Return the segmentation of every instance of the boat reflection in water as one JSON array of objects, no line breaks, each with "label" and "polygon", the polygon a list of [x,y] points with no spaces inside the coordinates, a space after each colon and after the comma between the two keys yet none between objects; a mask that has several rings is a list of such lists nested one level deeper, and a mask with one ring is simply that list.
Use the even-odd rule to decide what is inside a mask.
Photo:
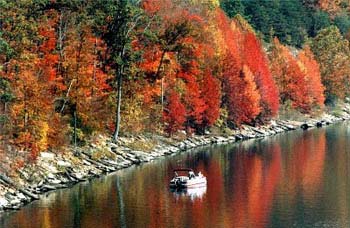
[{"label": "boat reflection in water", "polygon": [[192,201],[196,200],[197,199],[202,199],[205,195],[207,190],[207,186],[203,186],[199,187],[186,188],[178,189],[170,189],[171,191],[174,195],[176,199],[183,198],[188,198]]}]

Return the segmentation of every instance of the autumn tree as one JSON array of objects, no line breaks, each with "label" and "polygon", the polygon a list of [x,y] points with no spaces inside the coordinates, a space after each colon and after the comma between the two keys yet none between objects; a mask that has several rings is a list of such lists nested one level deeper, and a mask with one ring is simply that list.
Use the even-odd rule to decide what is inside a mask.
[{"label": "autumn tree", "polygon": [[233,122],[238,126],[244,123],[251,123],[256,117],[260,112],[260,95],[255,83],[253,74],[250,71],[248,67],[245,64],[242,69],[239,73],[239,75],[235,74],[228,69],[225,74],[225,83],[224,87],[226,91],[226,97],[228,106],[229,116],[229,120]]},{"label": "autumn tree", "polygon": [[264,50],[261,43],[255,34],[251,26],[239,15],[236,15],[234,22],[238,28],[243,35],[243,39],[241,45],[240,44],[242,61],[247,65],[254,76],[254,80],[257,85],[260,94],[261,100],[262,113],[259,115],[262,119],[266,118],[270,118],[276,115],[278,111],[279,102],[278,99],[278,90],[269,69],[268,59]]},{"label": "autumn tree", "polygon": [[304,73],[307,87],[307,91],[311,100],[312,105],[315,106],[323,107],[324,105],[325,98],[324,93],[324,87],[321,80],[321,76],[319,63],[315,60],[314,54],[311,51],[310,47],[307,44],[303,49],[303,50],[299,52],[298,57],[298,62],[299,66]]},{"label": "autumn tree", "polygon": [[110,6],[113,11],[110,11],[111,14],[107,15],[107,29],[104,34],[103,37],[107,45],[109,59],[109,64],[114,71],[116,86],[115,84],[116,96],[116,104],[115,127],[113,138],[117,142],[119,134],[121,116],[120,116],[122,93],[122,86],[123,80],[129,72],[132,58],[132,54],[131,43],[135,28],[138,24],[142,14],[138,8],[127,0],[121,0]]},{"label": "autumn tree", "polygon": [[165,1],[143,1],[144,7],[148,15],[155,19],[149,26],[153,36],[148,35],[140,38],[137,43],[143,44],[144,56],[141,66],[147,79],[156,86],[160,83],[161,91],[160,89],[161,105],[163,108],[163,93],[166,88],[174,82],[184,83],[183,87],[184,91],[180,94],[186,108],[186,129],[190,133],[194,128],[197,132],[201,128],[203,120],[203,115],[205,108],[205,103],[201,95],[201,89],[200,84],[203,79],[204,73],[202,69],[203,65],[208,64],[208,56],[206,52],[209,46],[204,35],[205,22],[202,17],[209,11],[217,6],[214,0],[206,2],[205,6],[200,6],[199,2]]},{"label": "autumn tree", "polygon": [[202,124],[203,118],[203,114],[206,107],[201,95],[200,86],[199,88],[198,80],[196,80],[196,74],[192,74],[194,73],[190,71],[186,73],[182,73],[180,77],[185,81],[186,87],[184,94],[184,102],[186,105],[187,114],[186,129],[189,132],[191,132],[191,129],[195,129],[196,125],[198,125]]},{"label": "autumn tree", "polygon": [[260,100],[261,102],[261,97],[252,73],[248,66],[244,64],[240,51],[240,47],[241,43],[244,39],[244,34],[240,31],[232,27],[230,22],[222,11],[217,11],[216,17],[218,22],[218,28],[222,37],[222,43],[219,43],[221,49],[225,51],[221,54],[222,60],[221,64],[222,68],[223,100],[223,104],[229,112],[229,120],[237,126],[243,123],[251,123],[261,111]]},{"label": "autumn tree", "polygon": [[184,128],[184,126],[183,125],[186,119],[186,111],[185,107],[182,102],[181,103],[180,97],[176,91],[175,90],[171,90],[167,98],[168,102],[166,107],[164,111],[164,117],[166,124],[166,130],[170,136],[175,133],[175,132]]},{"label": "autumn tree", "polygon": [[204,74],[204,78],[201,85],[201,96],[205,104],[205,109],[203,115],[202,125],[203,127],[202,131],[206,129],[208,127],[212,126],[219,117],[220,113],[221,97],[221,90],[219,82],[211,73],[209,70],[206,70]]},{"label": "autumn tree", "polygon": [[303,72],[298,64],[297,59],[294,57],[289,49],[281,44],[276,37],[274,40],[274,45],[272,48],[270,55],[271,67],[271,71],[274,77],[279,89],[281,103],[284,104],[291,102],[293,107],[305,112],[310,110],[311,99],[308,95],[307,88],[307,83],[305,73]]},{"label": "autumn tree", "polygon": [[[49,75],[41,66],[43,50],[46,49],[50,52],[50,32],[42,34],[34,20],[38,20],[32,14],[32,10],[38,10],[36,3],[12,2],[5,2],[1,4],[2,9],[1,24],[2,28],[1,35],[1,39],[7,43],[2,42],[1,47],[4,51],[1,55],[1,65],[0,69],[1,79],[4,94],[0,94],[4,103],[4,110],[6,114],[7,131],[7,135],[10,141],[19,150],[25,152],[30,152],[29,157],[35,159],[39,151],[47,149],[49,145],[48,137],[50,128],[48,124],[51,118],[53,98],[50,94],[47,83],[49,79]],[[28,153],[22,153],[23,158],[28,158]],[[47,49],[44,45],[48,45]],[[55,64],[53,57],[53,64]]]},{"label": "autumn tree", "polygon": [[[143,0],[143,6],[146,12],[151,18],[149,25],[150,28],[148,33],[146,33],[143,39],[145,53],[144,58],[147,63],[147,68],[145,72],[147,78],[154,82],[160,81],[161,92],[160,97],[161,105],[162,109],[164,105],[164,101],[163,97],[166,84],[164,82],[166,79],[165,68],[169,68],[168,62],[172,62],[169,58],[173,57],[174,58],[185,49],[192,49],[188,47],[195,42],[193,38],[195,26],[199,32],[201,19],[197,14],[190,12],[193,7],[190,3],[178,1],[153,1]],[[198,7],[198,3],[194,2],[195,7]],[[167,73],[172,69],[166,69]],[[152,51],[146,51],[150,49]]]},{"label": "autumn tree", "polygon": [[344,98],[349,87],[347,82],[350,74],[350,57],[349,43],[341,34],[338,28],[333,26],[327,28],[320,31],[317,35],[312,41],[311,45],[311,49],[314,54],[316,59],[320,65],[320,67],[322,82],[325,87],[326,100],[329,101],[333,100],[335,98]]}]

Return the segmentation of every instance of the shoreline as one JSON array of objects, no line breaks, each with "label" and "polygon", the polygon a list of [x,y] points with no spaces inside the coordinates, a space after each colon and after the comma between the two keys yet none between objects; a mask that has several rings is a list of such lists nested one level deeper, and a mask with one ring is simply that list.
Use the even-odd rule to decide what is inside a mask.
[{"label": "shoreline", "polygon": [[[228,136],[218,136],[212,135],[194,136],[178,141],[156,135],[151,137],[139,136],[124,138],[120,138],[117,144],[113,143],[110,138],[100,136],[98,141],[85,147],[78,148],[74,154],[74,148],[63,154],[56,154],[49,152],[41,152],[36,163],[28,165],[17,171],[16,176],[11,178],[0,173],[0,216],[3,211],[18,210],[25,205],[35,200],[40,200],[40,196],[47,192],[63,188],[68,188],[80,182],[89,180],[95,178],[126,168],[143,163],[152,161],[159,158],[175,154],[199,147],[220,144],[225,144],[243,141],[248,139],[261,138],[299,129],[309,129],[328,125],[350,120],[350,105],[346,104],[342,109],[342,113],[337,116],[328,114],[324,114],[320,117],[301,122],[289,120],[273,120],[268,124],[256,127],[244,125],[238,130],[233,130],[232,134]],[[146,144],[151,141],[155,142],[156,146],[149,152],[133,149],[128,146],[133,142],[137,142],[141,144]]]}]

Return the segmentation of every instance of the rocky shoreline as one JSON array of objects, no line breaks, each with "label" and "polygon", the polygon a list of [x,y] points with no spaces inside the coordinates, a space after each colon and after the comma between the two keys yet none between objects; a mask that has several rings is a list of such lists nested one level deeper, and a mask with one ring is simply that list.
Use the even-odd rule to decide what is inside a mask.
[{"label": "rocky shoreline", "polygon": [[[159,136],[152,138],[141,136],[120,139],[118,144],[114,144],[109,138],[100,136],[98,141],[94,143],[90,143],[87,147],[75,149],[74,148],[63,154],[56,154],[49,152],[42,152],[39,157],[36,163],[28,165],[18,171],[14,177],[9,177],[0,173],[0,211],[11,210],[18,210],[24,205],[40,198],[43,193],[57,189],[66,188],[80,182],[95,178],[108,173],[142,163],[151,161],[164,156],[179,153],[193,148],[215,144],[220,144],[231,143],[248,139],[265,137],[297,129],[306,129],[325,126],[331,124],[350,119],[350,105],[345,105],[337,116],[326,114],[316,119],[308,119],[307,121],[273,120],[267,125],[256,127],[245,125],[239,130],[234,130],[233,133],[227,136],[215,136],[211,135],[199,136],[194,136],[183,140],[177,141]],[[143,151],[130,147],[135,141],[141,144],[147,144],[151,140],[156,144],[148,151]]]}]

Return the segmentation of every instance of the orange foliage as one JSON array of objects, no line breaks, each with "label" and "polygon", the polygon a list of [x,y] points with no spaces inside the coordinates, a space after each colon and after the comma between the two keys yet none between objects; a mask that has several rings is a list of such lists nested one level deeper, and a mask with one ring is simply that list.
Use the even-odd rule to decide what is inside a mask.
[{"label": "orange foliage", "polygon": [[[229,121],[234,122],[236,126],[270,118],[277,114],[280,98],[283,103],[291,101],[293,107],[307,113],[315,106],[322,106],[324,101],[324,88],[321,82],[320,69],[309,47],[305,47],[296,58],[287,47],[281,45],[276,38],[271,54],[271,70],[268,66],[268,60],[262,44],[247,21],[238,16],[232,21],[219,9],[212,0],[203,5],[198,1],[153,0],[143,0],[141,5],[146,14],[139,18],[130,43],[134,55],[128,63],[128,77],[124,84],[123,97],[127,102],[122,108],[122,112],[129,114],[130,124],[139,123],[138,131],[143,130],[144,119],[150,119],[149,125],[163,116],[165,129],[170,135],[185,127],[189,131],[194,129],[200,132],[213,125],[218,118],[221,105],[229,111]],[[1,74],[9,83],[15,98],[10,105],[5,104],[3,110],[10,117],[8,135],[20,150],[30,151],[33,160],[39,151],[59,147],[68,141],[67,133],[70,129],[69,123],[77,112],[79,129],[88,129],[89,133],[106,130],[115,117],[111,112],[111,84],[110,80],[112,73],[104,61],[108,56],[106,44],[93,33],[93,27],[90,23],[68,18],[78,16],[79,12],[61,12],[54,9],[45,11],[39,18],[34,33],[19,42],[21,46],[13,59],[8,60],[6,55],[1,54]],[[337,85],[346,74],[345,69],[335,71],[335,77],[330,78],[331,84]],[[321,7],[329,7],[329,1],[319,1]],[[4,40],[14,47],[17,41],[13,40]],[[6,24],[6,29],[10,31],[13,25]]]},{"label": "orange foliage", "polygon": [[224,86],[226,93],[227,98],[229,115],[229,119],[238,125],[245,123],[250,123],[260,112],[260,95],[255,83],[253,76],[248,67],[244,65],[242,70],[240,71],[239,75],[231,74],[230,69],[227,69],[225,77],[226,84]]},{"label": "orange foliage", "polygon": [[279,42],[276,37],[274,40],[274,46],[270,55],[271,59],[271,71],[274,77],[279,88],[280,96],[282,103],[289,101],[291,101],[294,108],[298,108],[302,111],[309,111],[311,107],[312,100],[309,96],[307,89],[307,83],[305,73],[301,69],[298,64],[297,60],[292,54],[290,50]]},{"label": "orange foliage", "polygon": [[222,63],[223,83],[224,83],[223,88],[225,93],[227,109],[229,110],[229,119],[238,125],[242,123],[249,123],[255,119],[261,110],[260,105],[261,97],[256,84],[254,80],[254,76],[247,65],[242,66],[242,61],[239,50],[239,41],[242,40],[242,33],[238,32],[231,27],[229,20],[222,11],[218,10],[216,12],[216,16],[218,23],[218,28],[223,36],[224,46],[222,49],[224,49],[226,53]]},{"label": "orange foliage", "polygon": [[305,46],[303,50],[298,54],[299,64],[300,67],[304,73],[306,77],[307,90],[310,98],[312,99],[312,104],[321,106],[322,108],[324,105],[325,98],[324,93],[324,86],[322,85],[321,78],[320,68],[319,65],[315,59],[313,54],[311,51],[309,46]]},{"label": "orange foliage", "polygon": [[239,56],[239,41],[242,40],[242,34],[231,28],[230,22],[229,20],[222,10],[218,9],[216,11],[216,18],[217,26],[224,39],[223,47],[220,47],[230,53],[234,57],[236,62],[239,68],[241,64],[241,59]]},{"label": "orange foliage", "polygon": [[318,7],[325,11],[326,11],[332,15],[333,16],[337,13],[341,11],[342,10],[341,3],[345,1],[343,0],[318,0]]},{"label": "orange foliage", "polygon": [[35,159],[39,151],[47,149],[49,145],[47,140],[47,136],[49,129],[48,123],[50,119],[50,114],[53,110],[53,98],[49,92],[48,86],[36,73],[35,69],[32,69],[32,64],[41,61],[29,53],[25,53],[29,59],[29,63],[23,59],[19,67],[19,73],[15,77],[13,83],[15,96],[17,97],[17,101],[12,105],[11,112],[11,118],[15,136],[14,141],[20,150],[26,151],[30,151],[30,157],[33,161]]},{"label": "orange foliage", "polygon": [[67,98],[70,102],[71,107],[65,107],[70,114],[73,115],[74,108],[77,112],[77,116],[81,119],[84,126],[91,127],[95,130],[104,130],[111,117],[108,118],[108,98],[111,88],[107,82],[110,77],[100,69],[101,62],[100,64],[97,54],[99,51],[103,51],[105,47],[103,42],[99,39],[93,36],[90,26],[82,27],[82,31],[71,31],[67,37],[70,41],[68,46],[66,47],[65,54],[67,61],[62,62],[65,68],[64,80],[66,85],[66,88],[63,94],[67,95],[69,88],[70,90]]}]

